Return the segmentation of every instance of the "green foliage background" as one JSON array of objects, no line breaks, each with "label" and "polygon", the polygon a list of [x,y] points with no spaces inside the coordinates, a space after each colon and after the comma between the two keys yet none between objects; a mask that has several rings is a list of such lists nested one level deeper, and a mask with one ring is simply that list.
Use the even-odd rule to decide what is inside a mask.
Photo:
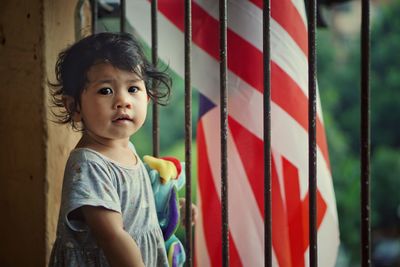
[{"label": "green foliage background", "polygon": [[[328,141],[336,196],[342,245],[350,259],[351,266],[359,266],[360,252],[360,44],[359,39],[345,43],[332,50],[333,34],[328,30],[318,30],[318,79]],[[371,114],[371,188],[372,240],[374,245],[375,241],[383,237],[400,239],[400,196],[398,192],[400,188],[400,127],[396,126],[400,119],[400,78],[399,74],[400,58],[399,54],[400,42],[400,1],[392,1],[390,5],[382,6],[372,24],[371,37]]]}]

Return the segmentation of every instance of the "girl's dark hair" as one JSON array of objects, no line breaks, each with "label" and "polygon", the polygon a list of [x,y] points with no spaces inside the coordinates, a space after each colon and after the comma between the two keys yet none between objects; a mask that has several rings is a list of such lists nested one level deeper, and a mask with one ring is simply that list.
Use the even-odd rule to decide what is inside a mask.
[{"label": "girl's dark hair", "polygon": [[64,109],[55,115],[58,123],[71,123],[73,128],[77,129],[71,117],[79,107],[81,94],[85,87],[87,82],[87,73],[91,66],[100,62],[106,62],[122,70],[133,72],[144,80],[148,96],[156,103],[163,105],[167,104],[170,94],[172,81],[168,74],[164,71],[160,71],[147,60],[139,43],[131,34],[125,33],[98,33],[87,37],[77,42],[60,53],[55,67],[56,83],[50,83],[52,90],[52,101],[55,107],[64,108],[63,96],[67,96],[72,97],[74,101],[73,106]]}]

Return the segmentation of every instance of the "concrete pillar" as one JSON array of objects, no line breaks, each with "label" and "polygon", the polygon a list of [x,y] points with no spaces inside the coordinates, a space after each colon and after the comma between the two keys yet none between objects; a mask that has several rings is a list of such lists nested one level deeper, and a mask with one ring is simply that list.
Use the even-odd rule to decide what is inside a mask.
[{"label": "concrete pillar", "polygon": [[[45,65],[46,79],[51,81],[55,81],[55,65],[57,58],[59,52],[75,42],[78,37],[87,35],[91,33],[90,16],[90,7],[88,1],[78,0],[74,1],[56,0],[45,0],[44,24],[45,56],[47,61]],[[65,164],[70,152],[78,141],[80,134],[71,130],[71,127],[64,125],[60,125],[53,122],[54,118],[49,108],[46,112],[47,116],[47,132],[48,136],[47,143],[47,169],[46,183],[48,186],[46,193],[46,208],[47,214],[46,221],[47,225],[46,232],[46,260],[50,256],[51,248],[55,239],[61,195],[61,188]],[[46,86],[47,107],[49,107],[49,88]],[[79,20],[77,16],[81,17]]]},{"label": "concrete pillar", "polygon": [[45,266],[54,240],[59,206],[63,171],[68,154],[78,140],[79,135],[66,127],[54,124],[50,113],[47,81],[54,81],[54,67],[57,55],[61,50],[75,41],[75,8],[78,1],[50,0],[1,0],[0,11],[0,163],[0,266],[6,267],[31,266]]}]

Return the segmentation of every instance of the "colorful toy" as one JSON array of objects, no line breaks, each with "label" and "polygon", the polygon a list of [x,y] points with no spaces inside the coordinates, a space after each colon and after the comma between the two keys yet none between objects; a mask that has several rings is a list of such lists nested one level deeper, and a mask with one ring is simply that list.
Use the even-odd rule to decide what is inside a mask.
[{"label": "colorful toy", "polygon": [[182,166],[178,160],[172,157],[157,158],[150,156],[144,156],[144,162],[149,174],[153,190],[157,214],[160,226],[163,233],[169,264],[172,267],[178,267],[183,266],[186,258],[184,247],[180,241],[175,235],[177,229],[179,224],[179,211],[178,190],[184,186],[185,182],[185,176],[184,172],[181,172]]}]

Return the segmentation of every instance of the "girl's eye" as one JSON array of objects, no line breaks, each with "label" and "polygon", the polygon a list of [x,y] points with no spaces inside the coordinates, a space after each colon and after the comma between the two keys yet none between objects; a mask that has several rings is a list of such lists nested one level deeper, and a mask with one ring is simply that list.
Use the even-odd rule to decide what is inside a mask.
[{"label": "girl's eye", "polygon": [[97,92],[103,95],[108,95],[113,93],[111,92],[113,92],[111,88],[102,88]]},{"label": "girl's eye", "polygon": [[128,88],[128,92],[131,93],[135,93],[140,90],[139,89],[139,88],[135,86],[132,86]]}]

